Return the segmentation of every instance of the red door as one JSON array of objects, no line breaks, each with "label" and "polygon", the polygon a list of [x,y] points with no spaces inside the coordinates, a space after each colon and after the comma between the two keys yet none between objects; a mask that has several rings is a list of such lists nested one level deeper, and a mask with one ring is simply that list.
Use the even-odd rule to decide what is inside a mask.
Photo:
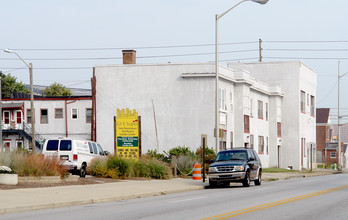
[{"label": "red door", "polygon": [[21,124],[22,122],[22,115],[20,111],[17,111],[16,114],[16,122],[17,124]]}]

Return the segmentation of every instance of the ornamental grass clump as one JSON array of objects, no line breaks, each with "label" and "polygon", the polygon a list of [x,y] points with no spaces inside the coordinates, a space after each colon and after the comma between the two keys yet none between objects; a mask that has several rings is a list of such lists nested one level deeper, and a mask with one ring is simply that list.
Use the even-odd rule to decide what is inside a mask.
[{"label": "ornamental grass clump", "polygon": [[163,179],[167,179],[171,177],[171,171],[167,164],[154,158],[146,157],[139,158],[138,160],[131,159],[127,159],[114,156],[108,156],[110,157],[98,158],[94,158],[88,166],[87,170],[89,174],[94,176],[106,178],[115,178],[113,179],[122,178],[140,178],[138,177],[146,178]]},{"label": "ornamental grass clump", "polygon": [[0,152],[0,163],[9,167],[20,176],[59,176],[63,177],[67,175],[68,171],[62,166],[62,162],[56,157],[46,157],[42,155],[29,152],[21,151],[14,151],[10,152]]}]

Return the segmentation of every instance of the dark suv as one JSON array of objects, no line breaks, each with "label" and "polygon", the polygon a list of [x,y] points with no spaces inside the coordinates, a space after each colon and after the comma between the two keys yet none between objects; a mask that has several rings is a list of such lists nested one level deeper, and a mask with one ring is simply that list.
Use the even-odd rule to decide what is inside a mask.
[{"label": "dark suv", "polygon": [[229,186],[230,182],[242,182],[244,187],[249,187],[251,181],[254,181],[255,185],[261,185],[262,166],[259,158],[257,154],[254,149],[240,148],[234,148],[230,150],[220,151],[217,155],[215,159],[209,168],[209,186],[213,187],[220,183],[224,184],[225,186]]}]

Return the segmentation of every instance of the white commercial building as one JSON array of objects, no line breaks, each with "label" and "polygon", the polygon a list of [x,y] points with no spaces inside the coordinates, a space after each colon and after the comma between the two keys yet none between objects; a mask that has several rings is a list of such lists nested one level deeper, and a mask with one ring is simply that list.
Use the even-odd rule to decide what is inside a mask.
[{"label": "white commercial building", "polygon": [[[114,146],[114,119],[117,109],[135,109],[141,117],[141,130],[142,152],[158,149],[161,153],[177,146],[186,146],[195,151],[201,144],[201,135],[207,135],[207,146],[215,149],[214,129],[215,125],[215,69],[213,63],[192,63],[190,64],[130,64],[103,66],[95,66],[96,86],[96,133],[97,141],[107,150],[113,152]],[[283,63],[242,64],[230,64],[229,68],[221,66],[220,71],[219,96],[220,122],[220,143],[219,150],[240,147],[254,148],[258,153],[265,167],[286,167],[290,166],[295,169],[309,168],[308,159],[308,150],[315,145],[315,115],[311,114],[311,109],[316,92],[316,74],[300,62],[285,62]]]},{"label": "white commercial building", "polygon": [[[92,104],[92,96],[75,96],[73,97],[53,97],[49,98],[43,97],[34,97],[35,119],[36,145],[38,149],[45,139],[56,137],[68,137],[80,139],[91,139]],[[29,148],[29,143],[32,139],[31,124],[31,107],[29,98],[2,99],[2,124],[3,142],[4,150],[13,150],[19,147]]]}]

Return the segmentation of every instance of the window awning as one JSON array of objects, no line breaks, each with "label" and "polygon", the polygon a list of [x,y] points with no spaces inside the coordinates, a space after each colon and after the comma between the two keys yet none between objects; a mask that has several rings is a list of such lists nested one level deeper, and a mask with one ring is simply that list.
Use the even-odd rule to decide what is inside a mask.
[{"label": "window awning", "polygon": [[20,109],[22,108],[24,103],[22,102],[20,103],[2,103],[2,109]]}]

